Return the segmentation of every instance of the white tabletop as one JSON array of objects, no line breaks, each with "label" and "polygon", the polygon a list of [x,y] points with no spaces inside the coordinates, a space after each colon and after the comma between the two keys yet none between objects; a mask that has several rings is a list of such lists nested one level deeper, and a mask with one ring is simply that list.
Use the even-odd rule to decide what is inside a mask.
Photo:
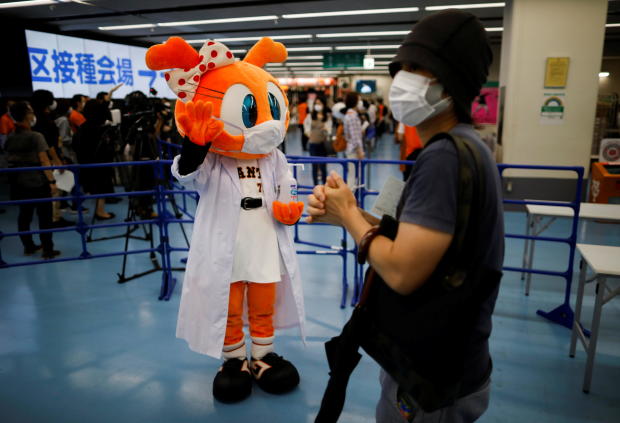
[{"label": "white tabletop", "polygon": [[581,255],[595,273],[599,275],[620,276],[620,247],[586,244],[577,244],[577,247],[581,254]]},{"label": "white tabletop", "polygon": [[[579,215],[580,219],[595,219],[611,221],[620,221],[620,204],[581,203]],[[572,217],[574,213],[571,207],[535,205],[527,204],[526,207],[529,214],[536,215],[563,217]]]}]

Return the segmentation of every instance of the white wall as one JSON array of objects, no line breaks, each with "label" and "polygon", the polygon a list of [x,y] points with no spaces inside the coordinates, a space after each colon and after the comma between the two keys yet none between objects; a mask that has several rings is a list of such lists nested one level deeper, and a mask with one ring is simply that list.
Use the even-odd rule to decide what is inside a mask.
[{"label": "white wall", "polygon": [[[583,166],[588,169],[598,87],[598,75],[602,55],[607,7],[607,0],[516,0],[507,4],[505,12],[500,85],[506,86],[506,97],[502,137],[504,162],[518,164],[560,165]],[[547,57],[570,57],[570,64],[566,89],[566,94],[564,123],[557,125],[541,125],[540,112],[544,93],[557,90],[544,90],[545,61]],[[535,176],[573,178],[573,173],[528,172],[527,176]]]}]

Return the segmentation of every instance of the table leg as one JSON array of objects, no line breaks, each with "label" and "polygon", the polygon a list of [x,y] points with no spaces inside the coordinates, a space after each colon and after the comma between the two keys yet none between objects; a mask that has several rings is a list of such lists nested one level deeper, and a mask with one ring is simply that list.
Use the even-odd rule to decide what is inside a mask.
[{"label": "table leg", "polygon": [[[524,245],[524,249],[522,259],[522,268],[526,268],[526,259],[528,251],[529,243],[529,239],[525,239]],[[526,212],[526,222],[525,235],[528,236],[530,235],[531,216],[529,212]],[[521,280],[525,280],[526,273],[522,271],[521,276]]]},{"label": "table leg", "polygon": [[586,280],[587,264],[582,258],[580,262],[580,269],[578,290],[575,309],[575,313],[572,332],[569,356],[574,358],[576,350],[576,345],[578,334],[578,328],[580,324],[580,320],[584,293]]},{"label": "table leg", "polygon": [[603,301],[606,290],[606,281],[605,277],[597,277],[596,296],[593,316],[592,329],[590,340],[587,350],[587,360],[584,378],[583,389],[584,393],[589,393],[590,389],[597,344]]},{"label": "table leg", "polygon": [[[526,268],[530,270],[533,268],[533,261],[535,246],[535,239],[531,239],[529,246],[529,253],[528,262]],[[529,296],[530,288],[531,283],[532,273],[527,273],[526,280],[525,296]],[[537,220],[534,216],[532,219],[531,228],[530,234],[536,236],[537,234]]]}]

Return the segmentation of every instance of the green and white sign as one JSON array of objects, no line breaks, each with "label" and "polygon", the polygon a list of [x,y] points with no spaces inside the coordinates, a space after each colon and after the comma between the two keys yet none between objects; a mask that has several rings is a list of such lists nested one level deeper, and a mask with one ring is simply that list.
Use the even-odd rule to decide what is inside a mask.
[{"label": "green and white sign", "polygon": [[338,68],[361,67],[364,65],[364,58],[365,54],[356,52],[338,52],[334,53],[327,53],[323,55],[323,68]]},{"label": "green and white sign", "polygon": [[540,120],[541,124],[560,124],[564,123],[565,105],[565,92],[557,93],[544,93],[542,104],[540,111]]}]

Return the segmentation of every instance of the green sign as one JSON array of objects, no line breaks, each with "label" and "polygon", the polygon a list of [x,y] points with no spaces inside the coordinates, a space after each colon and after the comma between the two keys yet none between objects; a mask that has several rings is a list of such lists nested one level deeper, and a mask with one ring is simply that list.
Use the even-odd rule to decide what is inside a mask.
[{"label": "green sign", "polygon": [[358,67],[362,67],[365,54],[357,52],[339,52],[335,53],[327,53],[323,55],[323,68],[337,68]]}]

